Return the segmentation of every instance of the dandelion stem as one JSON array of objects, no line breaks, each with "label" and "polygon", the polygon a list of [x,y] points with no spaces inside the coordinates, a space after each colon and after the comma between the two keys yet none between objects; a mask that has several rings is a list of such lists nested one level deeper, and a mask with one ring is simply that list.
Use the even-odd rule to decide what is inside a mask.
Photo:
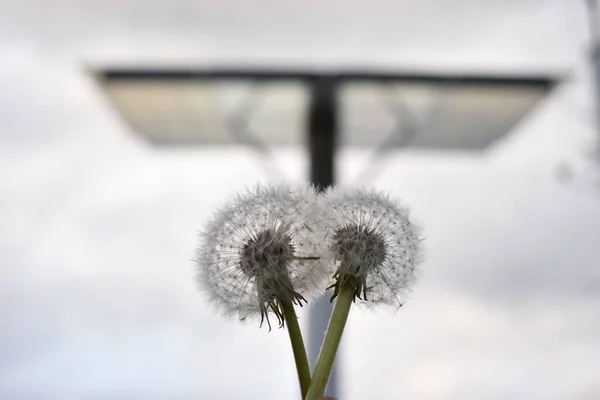
[{"label": "dandelion stem", "polygon": [[307,356],[297,316],[293,306],[292,301],[287,301],[282,304],[282,307],[293,352],[298,376],[302,397],[303,399],[306,395],[311,382],[311,374]]},{"label": "dandelion stem", "polygon": [[340,287],[335,306],[332,313],[330,320],[315,368],[311,384],[307,394],[304,400],[316,400],[322,397],[326,388],[331,372],[335,358],[354,297],[355,288],[348,284],[345,284]]}]

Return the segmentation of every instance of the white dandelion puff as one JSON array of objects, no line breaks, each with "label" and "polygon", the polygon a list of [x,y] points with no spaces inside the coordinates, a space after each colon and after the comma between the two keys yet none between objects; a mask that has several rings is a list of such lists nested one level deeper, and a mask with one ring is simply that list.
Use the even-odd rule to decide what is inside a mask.
[{"label": "white dandelion puff", "polygon": [[329,255],[335,264],[334,283],[329,287],[334,289],[332,301],[338,294],[342,285],[351,285],[354,289],[354,299],[367,301],[371,304],[395,305],[400,308],[405,300],[407,292],[415,278],[415,269],[422,259],[421,230],[409,217],[409,211],[396,200],[381,192],[374,190],[334,188],[327,191],[321,198],[322,222],[328,229],[327,239]]},{"label": "white dandelion puff", "polygon": [[260,326],[266,320],[270,330],[269,314],[275,314],[280,327],[284,326],[284,304],[302,305],[321,292],[328,273],[324,261],[319,255],[325,251],[324,236],[318,225],[314,188],[307,186],[294,188],[284,185],[259,186],[243,194],[237,196],[215,212],[214,216],[201,235],[201,242],[197,250],[198,282],[216,308],[225,314],[235,316],[242,320],[251,317],[260,317]]}]

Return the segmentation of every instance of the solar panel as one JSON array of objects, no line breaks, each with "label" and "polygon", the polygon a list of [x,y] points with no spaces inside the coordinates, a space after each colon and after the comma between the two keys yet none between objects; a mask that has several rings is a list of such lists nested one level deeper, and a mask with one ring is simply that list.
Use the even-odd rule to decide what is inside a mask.
[{"label": "solar panel", "polygon": [[[104,70],[97,75],[112,105],[134,132],[155,144],[168,145],[230,145],[256,139],[269,145],[297,145],[306,143],[307,116],[310,99],[310,86],[319,75],[311,72],[292,72],[288,73],[231,71],[191,72],[166,71]],[[469,150],[482,150],[507,133],[544,97],[555,81],[550,78],[480,77],[459,77],[349,72],[331,75],[336,82],[339,126],[339,144],[343,146],[371,146],[383,143],[392,147],[439,148]]]}]

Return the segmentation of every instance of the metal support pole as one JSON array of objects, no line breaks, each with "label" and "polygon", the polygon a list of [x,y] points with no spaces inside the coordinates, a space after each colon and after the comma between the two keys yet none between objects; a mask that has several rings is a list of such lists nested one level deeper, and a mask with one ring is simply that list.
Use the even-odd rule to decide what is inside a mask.
[{"label": "metal support pole", "polygon": [[[323,190],[334,183],[334,159],[338,124],[337,123],[336,80],[332,77],[319,77],[311,82],[311,96],[309,114],[309,142],[310,164],[310,181],[321,190]],[[332,309],[328,296],[324,296],[312,307],[309,313],[309,330],[308,353],[309,361],[313,370],[314,368],[331,313]],[[334,365],[326,394],[335,397],[337,396],[337,369]]]},{"label": "metal support pole", "polygon": [[[590,29],[591,55],[591,64],[593,71],[594,86],[595,114],[596,132],[600,135],[600,14],[597,0],[586,0]],[[599,137],[591,157],[595,157],[595,162],[600,163],[600,136]]]},{"label": "metal support pole", "polygon": [[600,122],[600,33],[599,26],[600,20],[597,0],[586,0],[587,5],[589,21],[591,49],[591,61],[595,83],[595,92],[596,108],[597,122]]}]

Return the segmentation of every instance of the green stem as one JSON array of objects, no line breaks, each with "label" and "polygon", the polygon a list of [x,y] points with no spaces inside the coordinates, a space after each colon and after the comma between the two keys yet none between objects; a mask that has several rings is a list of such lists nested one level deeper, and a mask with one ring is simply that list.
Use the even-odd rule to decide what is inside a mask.
[{"label": "green stem", "polygon": [[303,400],[306,395],[311,382],[311,374],[307,356],[297,316],[291,301],[282,304],[285,319],[295,360],[298,377]]},{"label": "green stem", "polygon": [[339,291],[337,298],[317,361],[314,372],[311,385],[304,400],[316,400],[323,396],[329,379],[335,358],[354,297],[355,288],[350,285],[342,285]]}]

